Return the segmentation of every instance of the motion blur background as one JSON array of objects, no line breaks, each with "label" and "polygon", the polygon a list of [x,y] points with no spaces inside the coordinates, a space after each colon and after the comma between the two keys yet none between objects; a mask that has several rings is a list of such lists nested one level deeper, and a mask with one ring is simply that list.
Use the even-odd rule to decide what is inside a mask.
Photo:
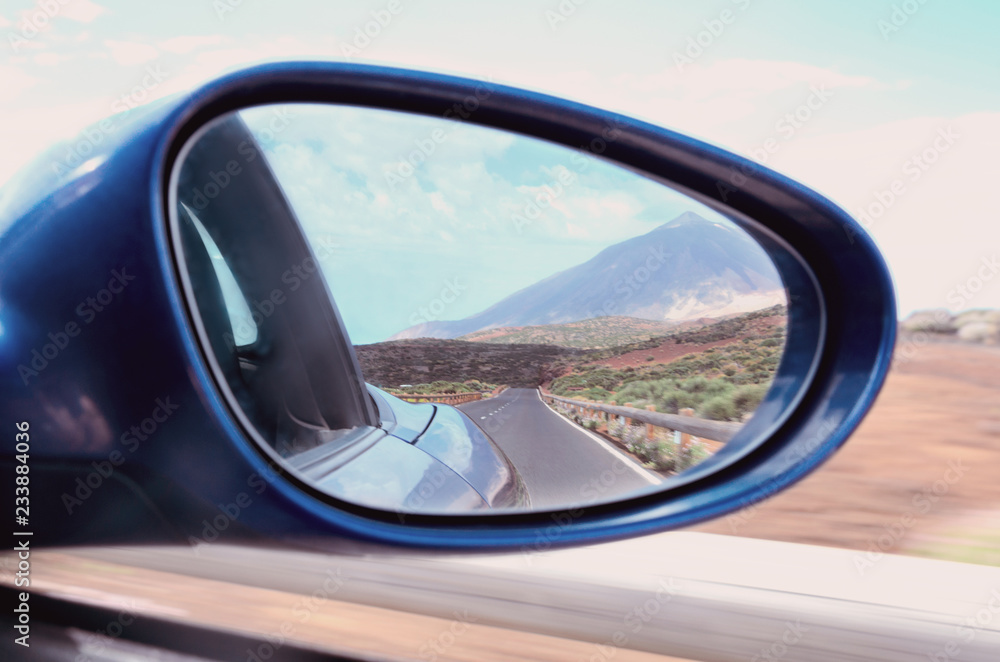
[{"label": "motion blur background", "polygon": [[[895,364],[874,410],[843,451],[817,473],[787,493],[699,528],[712,533],[846,548],[860,574],[887,553],[1000,565],[1000,355],[997,344],[1000,321],[1000,220],[994,193],[1000,173],[999,4],[985,0],[949,3],[932,0],[892,0],[804,3],[787,0],[717,0],[699,3],[607,0],[511,0],[489,3],[436,0],[321,1],[195,0],[142,4],[120,0],[46,0],[36,4],[6,0],[0,10],[0,186],[46,147],[115,112],[185,90],[231,68],[269,59],[329,59],[376,63],[450,73],[551,93],[647,120],[701,138],[757,160],[828,195],[861,221],[884,252],[895,279],[903,328]],[[69,147],[58,161],[69,164],[76,157]]]}]

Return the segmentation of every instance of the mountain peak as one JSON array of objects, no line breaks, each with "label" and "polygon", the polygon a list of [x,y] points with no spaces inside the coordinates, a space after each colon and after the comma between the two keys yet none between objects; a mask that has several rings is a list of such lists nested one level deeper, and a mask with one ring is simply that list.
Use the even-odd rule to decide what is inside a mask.
[{"label": "mountain peak", "polygon": [[395,334],[392,339],[424,337],[452,338],[492,328],[560,324],[607,316],[626,316],[655,321],[682,321],[704,317],[717,317],[754,310],[785,302],[783,287],[771,261],[761,247],[745,233],[728,225],[709,221],[692,212],[686,212],[646,233],[609,246],[592,259],[546,278],[505,298],[484,311],[461,320],[427,322]]}]

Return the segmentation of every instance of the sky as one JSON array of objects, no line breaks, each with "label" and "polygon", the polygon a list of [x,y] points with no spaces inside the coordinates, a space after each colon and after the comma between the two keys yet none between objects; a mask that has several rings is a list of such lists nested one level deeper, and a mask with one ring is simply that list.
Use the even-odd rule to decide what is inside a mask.
[{"label": "sky", "polygon": [[[705,220],[736,228],[721,215],[682,194],[638,174],[578,150],[469,123],[391,111],[313,104],[285,104],[249,109],[239,113],[256,138],[316,252],[351,339],[356,344],[376,343],[412,326],[431,321],[461,319],[480,312],[521,289],[590,259],[607,247],[647,233],[691,211]],[[621,288],[629,274],[620,274]],[[746,263],[747,255],[733,256]]]},{"label": "sky", "polygon": [[[712,2],[593,0],[474,2],[423,0],[266,3],[262,0],[182,0],[158,4],[103,0],[56,0],[40,3],[6,1],[0,13],[0,186],[47,146],[116,111],[185,90],[233,68],[271,59],[329,59],[384,64],[463,75],[550,93],[643,119],[708,141],[757,160],[825,194],[861,220],[883,252],[893,273],[902,316],[916,309],[1000,307],[1000,282],[991,266],[1000,249],[1000,208],[993,194],[1000,176],[1000,19],[1000,4],[984,0],[946,3],[940,0],[862,1],[807,3],[784,0],[716,0]],[[767,154],[760,149],[771,139],[778,148]]]}]

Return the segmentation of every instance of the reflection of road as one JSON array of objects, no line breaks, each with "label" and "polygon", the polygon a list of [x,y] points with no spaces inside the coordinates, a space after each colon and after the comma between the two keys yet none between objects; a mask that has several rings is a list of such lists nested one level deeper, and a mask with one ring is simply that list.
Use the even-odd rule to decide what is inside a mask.
[{"label": "reflection of road", "polygon": [[541,400],[537,390],[511,388],[494,398],[462,404],[457,407],[471,417],[504,451],[523,477],[534,508],[561,507],[601,500],[659,484],[661,477],[644,469],[629,457],[615,449],[607,442],[581,428],[550,409]]}]

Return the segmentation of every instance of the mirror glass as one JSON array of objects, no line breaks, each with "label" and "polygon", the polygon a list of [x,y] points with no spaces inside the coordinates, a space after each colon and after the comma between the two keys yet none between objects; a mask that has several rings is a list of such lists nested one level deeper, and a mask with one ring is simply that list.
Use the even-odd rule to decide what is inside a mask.
[{"label": "mirror glass", "polygon": [[612,124],[590,143],[573,148],[448,118],[348,106],[292,104],[251,108],[216,119],[188,141],[175,166],[171,188],[174,240],[200,339],[213,357],[213,371],[235,415],[273,460],[335,499],[406,514],[561,510],[665,489],[687,471],[731,443],[768,393],[785,346],[786,291],[768,253],[741,227],[693,199],[599,156],[619,132]]}]

